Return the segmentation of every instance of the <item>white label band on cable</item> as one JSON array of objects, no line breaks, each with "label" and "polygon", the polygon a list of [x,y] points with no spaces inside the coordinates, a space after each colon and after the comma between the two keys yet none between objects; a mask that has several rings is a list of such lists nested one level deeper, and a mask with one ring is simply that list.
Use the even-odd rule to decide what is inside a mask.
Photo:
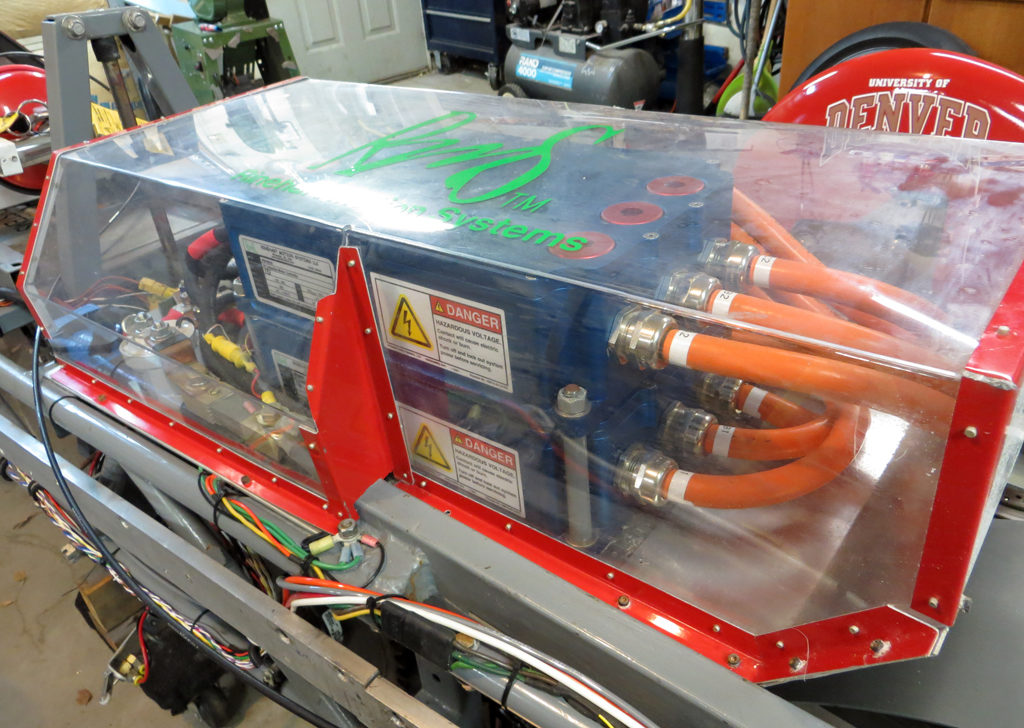
[{"label": "white label band on cable", "polygon": [[17,148],[14,142],[5,138],[0,138],[0,176],[4,177],[23,173],[23,168],[18,153]]},{"label": "white label band on cable", "polygon": [[734,300],[736,293],[732,291],[722,290],[715,295],[709,312],[715,315],[727,316],[730,312],[731,306]]},{"label": "white label band on cable", "polygon": [[670,480],[666,493],[666,499],[671,502],[680,503],[685,503],[685,494],[690,480],[694,474],[693,472],[681,470],[676,470]]},{"label": "white label band on cable", "polygon": [[683,367],[687,366],[688,353],[690,348],[696,335],[688,331],[677,330],[669,347],[668,360],[670,364]]},{"label": "white label band on cable", "polygon": [[719,425],[713,440],[712,455],[728,456],[731,443],[736,427]]},{"label": "white label band on cable", "polygon": [[759,408],[765,397],[768,393],[767,391],[758,387],[752,387],[751,391],[744,402],[742,409],[743,413],[753,416],[760,416]]},{"label": "white label band on cable", "polygon": [[763,287],[770,287],[770,273],[776,258],[771,256],[758,256],[755,260],[752,270],[752,281],[756,286]]}]

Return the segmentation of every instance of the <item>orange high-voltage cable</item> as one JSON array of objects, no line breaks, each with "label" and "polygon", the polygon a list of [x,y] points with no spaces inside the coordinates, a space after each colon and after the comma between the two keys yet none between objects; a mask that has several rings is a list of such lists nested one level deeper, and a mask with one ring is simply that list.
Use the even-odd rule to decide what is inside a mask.
[{"label": "orange high-voltage cable", "polygon": [[857,407],[843,406],[833,426],[819,447],[804,457],[777,468],[742,475],[709,475],[676,470],[667,474],[662,484],[662,498],[672,502],[686,502],[699,507],[728,509],[762,507],[786,502],[815,491],[833,480],[850,465],[857,451],[866,420]]},{"label": "orange high-voltage cable", "polygon": [[830,315],[824,315],[787,305],[759,299],[740,293],[719,290],[710,295],[706,310],[729,318],[873,353],[904,359],[923,364],[936,363],[936,358],[932,352],[908,342],[895,339],[891,336]]},{"label": "orange high-voltage cable", "polygon": [[804,294],[843,304],[896,324],[911,331],[934,332],[939,328],[948,329],[940,321],[945,317],[940,309],[908,292],[891,285],[859,275],[821,266],[780,259],[758,256],[751,261],[750,275],[754,283],[769,288]]},{"label": "orange high-voltage cable", "polygon": [[740,385],[736,398],[735,406],[739,411],[758,417],[763,421],[775,427],[790,427],[802,424],[818,417],[815,413],[800,405],[757,386],[745,382]]},{"label": "orange high-voltage cable", "polygon": [[916,382],[852,364],[784,350],[673,329],[664,336],[661,348],[662,362],[736,378],[758,381],[768,385],[854,404],[871,403],[878,408],[918,423],[933,431],[945,431],[952,413],[953,399]]},{"label": "orange high-voltage cable", "polygon": [[740,428],[727,427],[717,423],[709,427],[702,443],[704,453],[721,455],[732,458],[750,460],[785,460],[804,457],[820,446],[832,429],[833,422],[824,416],[798,425],[774,429]]},{"label": "orange high-voltage cable", "polygon": [[753,236],[769,254],[780,258],[789,259],[813,265],[824,265],[812,254],[779,222],[739,189],[734,188],[733,215],[738,224]]},{"label": "orange high-voltage cable", "polygon": [[[779,290],[775,295],[777,299],[792,306],[814,311],[823,315],[834,315],[829,306],[814,298]],[[745,244],[752,245],[764,254],[766,249],[762,244],[734,222],[731,226],[731,235],[733,239]],[[747,290],[748,294],[771,300],[770,296],[755,285],[750,285]]]}]

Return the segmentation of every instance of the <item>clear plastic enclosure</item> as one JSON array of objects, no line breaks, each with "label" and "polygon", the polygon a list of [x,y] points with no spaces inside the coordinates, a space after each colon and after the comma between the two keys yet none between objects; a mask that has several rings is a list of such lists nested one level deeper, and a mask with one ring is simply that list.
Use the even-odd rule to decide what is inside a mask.
[{"label": "clear plastic enclosure", "polygon": [[[316,301],[335,290],[339,246],[358,249],[413,470],[753,633],[762,633],[881,605],[910,602],[962,370],[1023,260],[1024,158],[1016,145],[699,119],[600,108],[303,80],[253,93],[64,153],[57,160],[24,286],[61,358],[317,493],[323,489],[302,438],[316,430],[305,395]],[[982,479],[961,486],[989,491],[1002,485]],[[1018,427],[1004,446],[1010,457],[1021,444]]]}]

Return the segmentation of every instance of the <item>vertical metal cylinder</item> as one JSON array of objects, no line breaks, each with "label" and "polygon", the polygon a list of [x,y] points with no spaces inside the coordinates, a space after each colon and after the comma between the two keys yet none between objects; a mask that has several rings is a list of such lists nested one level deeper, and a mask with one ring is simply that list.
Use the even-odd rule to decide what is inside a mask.
[{"label": "vertical metal cylinder", "polygon": [[584,547],[592,545],[597,538],[592,519],[589,468],[589,456],[586,433],[571,426],[571,421],[585,417],[591,411],[586,390],[575,384],[569,384],[559,391],[556,403],[556,411],[567,422],[561,433],[566,490],[567,526],[566,540],[573,546]]}]

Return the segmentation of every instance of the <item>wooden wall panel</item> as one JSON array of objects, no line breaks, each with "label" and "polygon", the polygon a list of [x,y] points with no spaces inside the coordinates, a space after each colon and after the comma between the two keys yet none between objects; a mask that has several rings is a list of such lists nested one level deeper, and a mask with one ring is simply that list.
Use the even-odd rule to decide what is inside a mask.
[{"label": "wooden wall panel", "polygon": [[951,31],[966,41],[984,59],[1024,75],[1024,6],[1024,2],[1001,0],[931,0],[928,22]]},{"label": "wooden wall panel", "polygon": [[[821,52],[840,39],[859,29],[883,22],[924,20],[926,0],[859,0],[853,3],[846,0],[789,0],[781,73],[780,88],[781,93],[786,93],[800,74]],[[973,0],[967,4],[977,4]]]}]

